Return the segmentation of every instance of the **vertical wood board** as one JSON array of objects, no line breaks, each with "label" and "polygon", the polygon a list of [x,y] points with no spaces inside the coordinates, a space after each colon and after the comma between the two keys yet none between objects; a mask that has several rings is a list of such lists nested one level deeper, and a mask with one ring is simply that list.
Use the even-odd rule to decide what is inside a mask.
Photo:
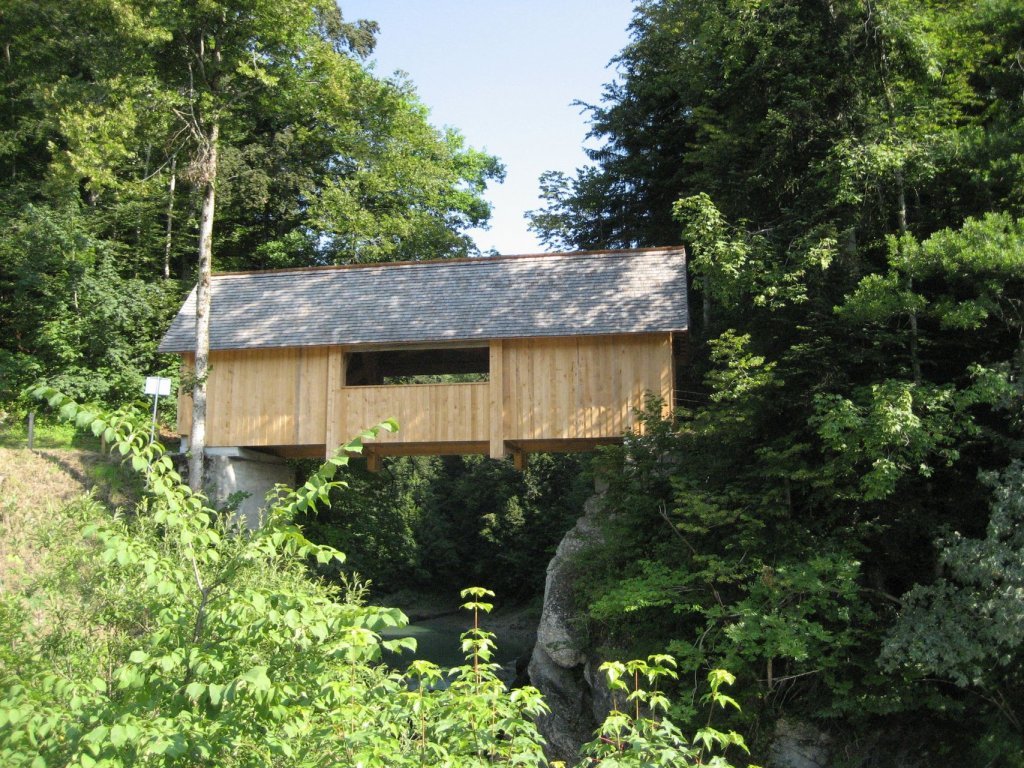
[{"label": "vertical wood board", "polygon": [[517,340],[503,342],[503,368],[510,372],[505,405],[506,440],[542,440],[616,438],[636,424],[635,410],[642,408],[645,394],[650,393],[669,402],[672,395],[672,367],[671,340],[667,334],[634,335]]},{"label": "vertical wood board", "polygon": [[399,433],[381,433],[378,442],[490,442],[490,382],[474,383],[362,386],[335,389],[334,428],[342,441],[388,418],[395,418],[399,424]]},{"label": "vertical wood board", "polygon": [[328,352],[323,348],[296,348],[290,349],[212,351],[210,355],[210,372],[207,382],[207,444],[211,446],[270,446],[319,444],[325,442],[326,388]]}]

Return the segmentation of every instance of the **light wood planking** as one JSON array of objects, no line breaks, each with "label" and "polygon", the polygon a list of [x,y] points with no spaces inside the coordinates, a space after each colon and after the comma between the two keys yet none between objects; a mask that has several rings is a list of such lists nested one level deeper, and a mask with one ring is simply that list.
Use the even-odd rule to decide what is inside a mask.
[{"label": "light wood planking", "polygon": [[489,356],[489,456],[494,459],[503,459],[506,455],[504,440],[505,428],[505,397],[506,385],[503,361],[503,343],[499,340],[490,342]]},{"label": "light wood planking", "polygon": [[452,442],[406,443],[403,442],[373,443],[372,451],[381,456],[406,456],[427,455],[431,456],[452,455],[487,455],[489,448],[489,442],[461,442]]},{"label": "light wood planking", "polygon": [[490,382],[475,383],[363,386],[341,388],[335,391],[336,432],[343,440],[388,418],[395,418],[399,424],[399,433],[383,433],[377,438],[380,443],[418,443],[489,442]]},{"label": "light wood planking", "polygon": [[325,442],[325,433],[327,398],[326,380],[328,363],[330,359],[330,352],[328,348],[320,347],[309,347],[302,350],[303,355],[299,381],[297,388],[300,394],[295,428],[296,444],[312,444]]},{"label": "light wood planking", "polygon": [[[327,364],[330,350],[321,347],[272,350],[235,350],[210,352],[210,375],[207,381],[207,446],[277,446],[323,444],[325,440],[325,421],[327,401]],[[179,397],[179,430],[185,435],[190,427],[190,398],[182,393]]]},{"label": "light wood planking", "polygon": [[636,425],[635,410],[643,407],[644,395],[649,392],[671,403],[672,391],[672,343],[667,334],[651,335],[518,340],[504,342],[502,364],[506,389],[505,439],[515,441],[594,439],[617,437]]},{"label": "light wood planking", "polygon": [[325,431],[325,453],[327,458],[331,457],[342,441],[342,437],[337,431],[337,425],[341,418],[337,412],[338,400],[335,393],[346,384],[346,365],[347,359],[343,348],[338,346],[328,347],[328,353],[326,377],[326,396],[324,425]]},{"label": "light wood planking", "polygon": [[[636,425],[635,410],[643,407],[643,396],[649,392],[671,403],[673,384],[672,338],[667,334],[507,340],[491,342],[489,382],[476,383],[346,387],[345,378],[346,349],[340,346],[212,352],[208,390],[208,444],[212,446],[323,447],[327,453],[363,429],[391,416],[399,419],[399,433],[380,435],[381,450],[400,451],[403,444],[422,453],[431,445],[444,446],[446,451],[483,448],[494,457],[504,457],[514,449],[536,450],[536,445],[584,445],[616,438]],[[191,397],[179,392],[179,432],[189,433]],[[182,355],[182,371],[191,370],[191,356]]]},{"label": "light wood planking", "polygon": [[[184,388],[179,386],[177,400],[177,428],[179,434],[185,436],[190,435],[191,431],[192,409],[192,397]],[[194,370],[194,355],[190,353],[183,353],[181,357],[180,374],[180,380],[184,381],[189,379]]]}]

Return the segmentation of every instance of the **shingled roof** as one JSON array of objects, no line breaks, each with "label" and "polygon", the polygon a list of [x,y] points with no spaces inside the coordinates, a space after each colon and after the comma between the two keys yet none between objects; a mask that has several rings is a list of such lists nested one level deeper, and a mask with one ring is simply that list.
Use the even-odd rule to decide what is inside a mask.
[{"label": "shingled roof", "polygon": [[[662,248],[549,254],[219,274],[213,276],[210,349],[233,349],[336,345],[395,345],[514,338],[682,331],[689,327],[684,248]],[[193,289],[161,342],[161,352],[186,352],[194,349],[195,293]]]}]

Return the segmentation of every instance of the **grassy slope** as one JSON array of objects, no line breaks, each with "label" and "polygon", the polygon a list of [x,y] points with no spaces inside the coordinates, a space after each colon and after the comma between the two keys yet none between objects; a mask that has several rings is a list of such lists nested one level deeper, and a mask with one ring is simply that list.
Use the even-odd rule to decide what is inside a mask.
[{"label": "grassy slope", "polygon": [[0,593],[20,592],[22,586],[39,576],[48,542],[53,535],[59,536],[65,520],[64,507],[89,491],[112,507],[129,503],[136,492],[136,483],[113,460],[93,451],[69,449],[32,450],[0,447]]}]

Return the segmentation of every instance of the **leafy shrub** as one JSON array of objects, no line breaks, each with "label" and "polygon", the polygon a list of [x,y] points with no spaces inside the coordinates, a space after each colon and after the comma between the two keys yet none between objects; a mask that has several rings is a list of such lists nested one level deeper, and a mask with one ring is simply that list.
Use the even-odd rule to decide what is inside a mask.
[{"label": "leafy shrub", "polygon": [[18,605],[3,605],[5,641],[23,652],[6,661],[0,705],[0,764],[14,766],[72,765],[91,766],[142,765],[413,765],[428,764],[471,765],[497,760],[513,764],[539,764],[542,743],[529,718],[542,706],[534,691],[509,694],[487,673],[469,687],[452,685],[449,692],[429,692],[453,713],[432,728],[430,744],[422,744],[416,701],[405,676],[379,663],[382,650],[414,645],[411,640],[382,641],[377,630],[402,625],[406,618],[396,609],[366,607],[307,577],[306,559],[326,562],[345,558],[337,549],[311,543],[293,522],[297,514],[324,502],[331,490],[344,484],[334,476],[363,441],[395,425],[382,423],[348,444],[296,491],[278,486],[271,499],[263,528],[243,532],[208,507],[205,498],[188,490],[160,445],[149,442],[144,415],[126,409],[106,416],[81,407],[51,389],[36,391],[68,419],[101,435],[146,479],[147,495],[132,517],[106,516],[95,505],[81,530],[101,567],[66,572],[60,588],[76,591],[88,608],[74,636],[79,648],[50,632],[34,638],[29,623],[16,621]]},{"label": "leafy shrub", "polygon": [[[467,663],[447,672],[426,661],[413,661],[403,673],[381,663],[383,650],[415,649],[414,639],[382,640],[379,630],[405,625],[406,617],[396,609],[364,606],[361,585],[349,583],[347,592],[310,579],[307,562],[342,562],[342,552],[308,540],[294,521],[298,515],[325,503],[332,492],[346,484],[335,476],[367,439],[396,426],[383,422],[345,445],[296,491],[279,485],[269,496],[264,526],[244,531],[186,486],[160,444],[149,442],[146,416],[129,408],[103,415],[43,386],[35,391],[66,419],[101,436],[145,479],[146,495],[131,515],[109,515],[96,501],[85,498],[57,547],[65,556],[31,595],[3,595],[0,604],[0,765],[110,767],[130,765],[307,766],[544,766],[543,741],[532,720],[547,710],[537,690],[529,687],[508,692],[496,673],[493,636],[480,627],[480,613],[490,611],[490,590],[472,588],[462,591],[475,622],[461,640]],[[666,706],[664,696],[637,688],[627,698],[637,704],[635,718],[616,711],[584,753],[601,756],[605,765],[696,765],[711,748],[743,743],[739,736],[703,729],[689,748],[673,725],[657,714]],[[55,626],[40,629],[30,621],[32,601],[58,594],[75,609]],[[667,656],[609,667],[612,687],[620,686],[621,669],[652,681],[675,672]],[[729,703],[718,691],[722,676],[713,681],[710,705]]]}]

